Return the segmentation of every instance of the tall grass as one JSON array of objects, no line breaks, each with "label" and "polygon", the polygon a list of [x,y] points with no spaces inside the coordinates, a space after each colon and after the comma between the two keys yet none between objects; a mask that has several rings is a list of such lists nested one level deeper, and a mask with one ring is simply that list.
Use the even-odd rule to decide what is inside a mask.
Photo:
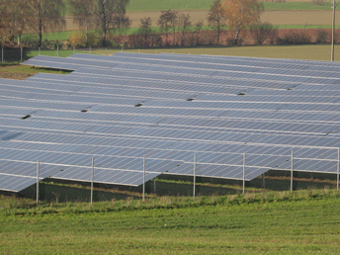
[{"label": "tall grass", "polygon": [[129,199],[117,201],[113,200],[104,202],[95,202],[92,206],[88,203],[83,202],[49,203],[43,202],[38,206],[35,205],[35,201],[30,199],[19,198],[0,195],[0,215],[6,216],[27,215],[60,214],[70,214],[74,213],[78,214],[87,213],[91,213],[129,211],[141,210],[160,209],[189,208],[203,206],[226,206],[259,203],[270,203],[286,201],[299,201],[318,200],[326,198],[340,199],[340,194],[336,190],[326,189],[315,190],[313,189],[291,192],[286,191],[278,192],[272,192],[246,193],[244,196],[240,194],[221,196],[203,196],[193,199],[192,197],[172,196],[152,197],[143,202],[141,199]]}]

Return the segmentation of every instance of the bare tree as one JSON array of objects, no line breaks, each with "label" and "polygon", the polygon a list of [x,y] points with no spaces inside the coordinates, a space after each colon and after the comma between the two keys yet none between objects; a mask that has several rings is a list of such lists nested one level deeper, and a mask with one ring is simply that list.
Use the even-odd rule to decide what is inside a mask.
[{"label": "bare tree", "polygon": [[116,17],[116,21],[115,21],[118,31],[119,35],[121,35],[123,31],[124,33],[129,27],[130,29],[131,23],[131,19],[130,21],[129,17],[124,14],[118,14]]},{"label": "bare tree", "polygon": [[172,11],[172,17],[171,22],[173,33],[173,45],[175,45],[176,41],[176,27],[178,23],[178,12],[176,11]]},{"label": "bare tree", "polygon": [[86,47],[88,47],[89,35],[89,29],[92,27],[93,23],[94,6],[95,2],[94,0],[69,0],[70,10],[71,13],[74,17],[74,22],[79,24],[79,25],[85,32],[85,41]]},{"label": "bare tree", "polygon": [[144,47],[148,47],[149,45],[149,38],[150,36],[153,32],[152,25],[152,21],[150,17],[146,18],[142,18],[140,22],[142,22],[141,23],[138,30],[138,34],[142,36],[143,38],[143,43]]},{"label": "bare tree", "polygon": [[196,35],[196,45],[200,44],[199,43],[199,40],[200,36],[204,21],[202,20],[198,20],[200,21],[196,22],[195,27],[193,33],[194,34]]},{"label": "bare tree", "polygon": [[184,43],[184,39],[185,35],[189,30],[192,25],[191,18],[189,14],[185,15],[186,14],[181,14],[179,18],[179,25],[181,33],[181,45],[185,44]]},{"label": "bare tree", "polygon": [[96,2],[95,7],[95,11],[97,23],[100,27],[102,31],[102,43],[104,47],[106,44],[106,40],[107,32],[110,30],[114,30],[120,25],[118,17],[120,17],[125,16],[126,12],[126,7],[129,2],[129,0],[95,0]]},{"label": "bare tree", "polygon": [[48,28],[53,30],[59,27],[63,27],[65,24],[65,5],[63,0],[27,0],[30,11],[32,15],[28,22],[28,24],[32,29],[38,33],[39,39],[39,47],[41,47],[42,39],[42,33],[47,31]]},{"label": "bare tree", "polygon": [[225,9],[223,8],[221,0],[215,0],[209,11],[208,16],[208,22],[211,27],[217,32],[217,39],[216,37],[217,44],[219,44],[221,31],[222,27],[226,25],[226,21],[227,19]]},{"label": "bare tree", "polygon": [[169,33],[171,30],[172,29],[174,33],[174,37],[175,35],[175,30],[178,14],[178,13],[169,9],[170,10],[165,11],[161,11],[161,14],[157,23],[163,33],[165,33],[166,39],[166,43],[167,47],[169,45],[168,41],[168,37]]}]

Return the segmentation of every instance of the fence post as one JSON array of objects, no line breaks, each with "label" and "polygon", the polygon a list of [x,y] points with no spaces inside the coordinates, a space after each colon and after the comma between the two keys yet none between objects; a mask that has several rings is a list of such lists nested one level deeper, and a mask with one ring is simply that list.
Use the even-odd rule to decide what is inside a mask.
[{"label": "fence post", "polygon": [[338,153],[337,168],[337,191],[339,191],[339,182],[340,168],[340,148],[338,148]]},{"label": "fence post", "polygon": [[154,194],[156,194],[156,179],[155,177],[153,181],[154,185]]},{"label": "fence post", "polygon": [[73,54],[75,54],[75,47],[73,47]]},{"label": "fence post", "polygon": [[41,48],[39,46],[38,53],[39,57],[41,54]]},{"label": "fence post", "polygon": [[108,49],[106,46],[106,55],[108,55],[108,51],[107,53]]},{"label": "fence post", "polygon": [[21,59],[20,57],[22,63],[23,61],[23,48],[21,47],[20,53]]},{"label": "fence post", "polygon": [[92,167],[91,182],[91,197],[90,202],[91,200],[91,206],[93,203],[93,189],[94,175],[94,158],[92,158]]},{"label": "fence post", "polygon": [[294,164],[294,150],[292,150],[291,153],[291,174],[290,187],[290,191],[293,192],[293,180]]},{"label": "fence post", "polygon": [[195,199],[196,187],[196,166],[197,160],[197,156],[195,153],[194,158],[194,168],[193,183],[193,199]]},{"label": "fence post", "polygon": [[37,164],[37,173],[36,188],[36,206],[38,206],[39,202],[39,181],[40,167],[40,163],[38,159]]},{"label": "fence post", "polygon": [[4,61],[4,49],[2,47],[2,62],[1,62],[3,65]]},{"label": "fence post", "polygon": [[91,49],[91,46],[89,52],[90,50],[90,55],[91,53],[92,47]]},{"label": "fence post", "polygon": [[245,175],[246,161],[246,153],[244,153],[243,158],[243,195],[245,195]]},{"label": "fence post", "polygon": [[145,201],[145,177],[146,163],[146,157],[143,157],[143,193],[142,200]]},{"label": "fence post", "polygon": [[57,57],[59,57],[59,46],[57,46]]},{"label": "fence post", "polygon": [[262,185],[263,183],[263,188],[265,188],[265,173],[263,173],[262,176],[262,183],[263,181]]}]

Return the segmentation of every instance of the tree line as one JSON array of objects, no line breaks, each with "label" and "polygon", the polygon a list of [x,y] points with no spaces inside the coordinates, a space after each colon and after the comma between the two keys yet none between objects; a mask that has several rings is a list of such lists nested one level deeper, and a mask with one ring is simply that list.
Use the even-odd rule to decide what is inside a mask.
[{"label": "tree line", "polygon": [[[42,41],[42,34],[48,30],[61,29],[66,25],[65,18],[66,7],[63,0],[0,0],[0,42],[2,45],[7,42],[12,42],[16,36],[19,46],[22,34],[28,31],[34,31],[39,36],[39,47],[41,47]],[[130,21],[126,14],[126,7],[130,0],[69,0],[70,12],[74,17],[74,21],[78,23],[85,32],[87,38],[89,29],[95,26],[100,28],[102,35],[102,44],[106,46],[106,37],[109,30],[114,30],[121,27],[126,27],[130,26]]]},{"label": "tree line", "polygon": [[[278,35],[278,31],[269,22],[260,22],[260,16],[264,9],[262,2],[255,0],[214,0],[206,17],[196,22],[192,21],[190,15],[171,10],[162,11],[158,19],[153,22],[150,17],[141,18],[137,33],[127,36],[121,36],[121,32],[131,26],[131,21],[126,14],[126,10],[129,0],[69,0],[69,12],[81,30],[69,37],[69,47],[111,46],[142,47],[186,46],[209,45],[239,45],[250,39],[258,45],[263,44],[266,40],[273,44],[295,44],[312,42],[311,33],[307,34],[302,31],[295,31]],[[15,38],[20,46],[22,33],[35,32],[39,36],[38,47],[42,47],[42,36],[43,32],[62,28],[65,24],[65,15],[66,7],[63,0],[0,0],[0,45],[10,42],[13,44]],[[324,30],[317,30],[315,42],[328,42],[328,33]],[[114,35],[114,31],[119,31],[119,36]],[[209,27],[204,26],[206,20]]]}]

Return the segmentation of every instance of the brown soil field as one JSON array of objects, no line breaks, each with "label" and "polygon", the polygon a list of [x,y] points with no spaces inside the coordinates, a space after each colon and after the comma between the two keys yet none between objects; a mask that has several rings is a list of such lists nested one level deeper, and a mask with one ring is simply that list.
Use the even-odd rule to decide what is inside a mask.
[{"label": "brown soil field", "polygon": [[[332,25],[332,13],[331,9],[330,11],[265,11],[261,16],[261,20],[269,22],[275,25]],[[140,19],[146,17],[150,17],[153,21],[153,26],[157,26],[156,22],[159,17],[161,13],[158,11],[152,11],[150,12],[128,12],[127,14],[132,22],[131,27],[138,27],[140,23]],[[179,13],[189,13],[194,23],[200,20],[204,20],[206,26],[207,24],[206,19],[208,11],[202,10],[195,10],[191,11],[182,11]],[[63,31],[71,31],[78,30],[78,25],[74,23],[72,17],[68,16],[66,19],[66,26]],[[340,12],[336,12],[336,20],[340,20]]]}]

